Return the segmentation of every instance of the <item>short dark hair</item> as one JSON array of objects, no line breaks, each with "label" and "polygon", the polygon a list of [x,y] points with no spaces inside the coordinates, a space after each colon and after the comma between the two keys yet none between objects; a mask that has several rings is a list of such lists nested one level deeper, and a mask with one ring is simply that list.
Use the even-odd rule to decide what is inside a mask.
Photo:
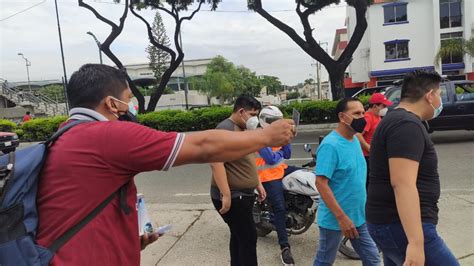
[{"label": "short dark hair", "polygon": [[442,80],[441,76],[437,72],[431,71],[416,71],[406,75],[403,81],[401,92],[401,101],[407,101],[412,103],[416,102],[422,98],[425,94],[431,90],[436,88]]},{"label": "short dark hair", "polygon": [[32,112],[28,111],[27,110],[26,115],[30,115],[31,113]]},{"label": "short dark hair", "polygon": [[107,65],[97,64],[84,64],[80,69],[73,73],[67,87],[67,94],[69,103],[71,108],[78,107],[93,109],[99,104],[101,100],[107,96],[119,97],[127,87],[127,76],[125,72]]},{"label": "short dark hair", "polygon": [[260,110],[262,109],[262,105],[261,104],[258,100],[253,97],[249,95],[243,95],[245,94],[241,95],[236,99],[233,110],[234,113],[238,111],[238,110],[242,108],[247,111],[254,110]]},{"label": "short dark hair", "polygon": [[348,97],[344,98],[337,103],[335,110],[336,118],[340,112],[344,112],[347,111],[349,101],[350,102],[362,102],[357,98],[351,97]]}]

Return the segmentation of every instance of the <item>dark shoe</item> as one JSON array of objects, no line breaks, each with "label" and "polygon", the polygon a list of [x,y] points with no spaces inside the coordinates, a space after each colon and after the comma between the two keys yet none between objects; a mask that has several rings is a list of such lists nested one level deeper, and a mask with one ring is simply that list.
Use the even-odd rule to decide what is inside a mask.
[{"label": "dark shoe", "polygon": [[291,266],[295,263],[289,247],[285,247],[281,252],[281,258],[283,265],[287,266]]}]

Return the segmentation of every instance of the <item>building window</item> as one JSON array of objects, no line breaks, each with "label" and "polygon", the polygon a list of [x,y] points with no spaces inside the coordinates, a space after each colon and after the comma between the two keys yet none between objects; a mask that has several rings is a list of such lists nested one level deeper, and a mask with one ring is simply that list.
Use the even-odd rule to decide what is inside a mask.
[{"label": "building window", "polygon": [[384,25],[390,24],[407,23],[407,3],[395,3],[393,4],[388,4],[384,6]]},{"label": "building window", "polygon": [[394,41],[385,42],[385,61],[394,61],[409,60],[409,48],[408,46],[409,40],[392,40]]},{"label": "building window", "polygon": [[461,1],[462,0],[440,0],[440,26],[443,30],[443,28],[462,27]]},{"label": "building window", "polygon": [[[457,49],[462,50],[463,32],[453,32],[451,33],[445,33],[440,35],[441,43],[442,47],[446,46],[455,47],[453,48],[458,47]],[[458,51],[460,52],[450,52],[449,55],[442,58],[442,64],[450,64],[463,63],[463,55],[462,51]]]}]

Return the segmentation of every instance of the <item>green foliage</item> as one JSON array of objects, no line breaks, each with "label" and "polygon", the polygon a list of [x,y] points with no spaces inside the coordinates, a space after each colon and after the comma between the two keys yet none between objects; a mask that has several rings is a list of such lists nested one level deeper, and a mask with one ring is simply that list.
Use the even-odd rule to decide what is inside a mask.
[{"label": "green foliage", "polygon": [[64,103],[65,101],[64,89],[62,85],[49,85],[39,89],[39,92],[43,95],[55,101],[58,100],[59,103]]},{"label": "green foliage", "polygon": [[[168,64],[171,58],[170,54],[164,50],[157,47],[150,43],[150,45],[145,49],[148,54],[148,58],[150,61],[150,66],[154,73],[154,75],[157,81],[160,81],[163,74],[166,70],[168,68]],[[155,39],[159,44],[169,47],[170,45],[170,41],[166,33],[166,29],[164,25],[163,20],[159,12],[156,12],[152,28],[153,35]]]},{"label": "green foliage", "polygon": [[[144,125],[158,130],[167,131],[187,132],[214,129],[220,122],[229,117],[232,113],[232,107],[218,107],[216,106],[188,111],[174,110],[165,110],[151,113],[141,114],[138,117],[139,122]],[[333,123],[337,121],[337,116],[334,111],[338,101],[309,101],[300,103],[294,103],[284,106],[279,106],[286,117],[290,117],[294,108],[298,110],[301,114],[301,124]],[[40,119],[35,119],[23,124],[20,128],[15,128],[13,123],[8,121],[0,120],[0,126],[4,124],[12,126],[13,131],[24,141],[43,141],[50,137],[66,119],[64,116]],[[368,96],[361,100],[365,105],[368,101]]]},{"label": "green foliage", "polygon": [[44,118],[40,118],[34,119],[22,124],[20,128],[24,132],[23,140],[30,141],[44,141],[50,137],[56,132],[59,127],[61,123],[65,122],[67,118],[66,116],[58,116],[56,117]]},{"label": "green foliage", "polygon": [[9,120],[0,119],[0,131],[3,132],[14,132],[12,131],[16,128],[16,124],[13,122]]},{"label": "green foliage", "polygon": [[465,46],[466,52],[472,57],[474,57],[474,37],[471,37],[470,39],[466,41]]},{"label": "green foliage", "polygon": [[143,115],[139,115],[139,122],[152,128],[165,131],[173,131],[184,132],[200,130],[212,129],[216,127],[218,123],[230,116],[232,109],[228,107],[211,107],[209,108],[204,108],[190,111],[168,110],[145,114]]},{"label": "green foliage", "polygon": [[287,100],[297,99],[301,97],[299,96],[301,96],[299,92],[292,92],[287,95]]},{"label": "green foliage", "polygon": [[266,87],[267,89],[267,93],[271,95],[274,95],[282,91],[283,91],[282,83],[281,82],[278,77],[270,76],[266,76],[266,75],[261,77],[260,82],[262,87]]},{"label": "green foliage", "polygon": [[207,69],[203,77],[193,77],[188,80],[193,88],[205,93],[210,97],[217,97],[222,100],[228,100],[241,94],[246,94],[254,96],[258,96],[260,94],[261,84],[256,74],[249,69],[243,66],[236,67],[233,63],[221,56],[217,56],[208,64]]},{"label": "green foliage", "polygon": [[19,139],[23,139],[24,137],[24,131],[21,129],[14,129],[13,132],[16,133]]},{"label": "green foliage", "polygon": [[[150,7],[152,8],[156,8],[156,6],[163,6],[164,4],[173,5],[174,5],[177,11],[179,11],[188,10],[188,9],[193,3],[197,2],[208,3],[210,6],[211,10],[215,10],[220,2],[222,1],[220,0],[197,0],[199,1],[193,0],[146,0],[142,2],[143,1],[136,0],[132,0],[131,3],[135,5],[138,9]],[[113,0],[116,2],[120,2],[120,0]]]},{"label": "green foliage", "polygon": [[436,54],[434,59],[434,63],[438,66],[440,61],[444,58],[448,57],[452,55],[462,55],[467,54],[474,58],[474,37],[471,37],[468,41],[461,38],[449,39],[441,41],[441,46]]}]

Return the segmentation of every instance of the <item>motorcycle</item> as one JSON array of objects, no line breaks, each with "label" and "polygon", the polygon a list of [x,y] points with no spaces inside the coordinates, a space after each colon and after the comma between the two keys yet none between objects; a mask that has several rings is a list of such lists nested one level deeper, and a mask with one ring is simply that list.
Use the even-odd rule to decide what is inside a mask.
[{"label": "motorcycle", "polygon": [[[286,216],[286,227],[288,235],[297,235],[305,233],[315,222],[316,214],[320,199],[320,195],[316,187],[316,177],[312,170],[316,165],[316,154],[311,152],[311,145],[305,143],[304,147],[305,151],[312,154],[312,160],[302,165],[302,169],[293,172],[283,178],[283,182]],[[274,216],[271,205],[267,200],[260,202],[256,198],[253,208],[253,217],[256,225],[257,235],[260,237],[264,237],[276,229],[273,224]],[[348,238],[344,237],[339,248],[339,252],[351,259],[359,259],[359,255],[354,250],[351,246],[347,246],[350,242]]]}]

